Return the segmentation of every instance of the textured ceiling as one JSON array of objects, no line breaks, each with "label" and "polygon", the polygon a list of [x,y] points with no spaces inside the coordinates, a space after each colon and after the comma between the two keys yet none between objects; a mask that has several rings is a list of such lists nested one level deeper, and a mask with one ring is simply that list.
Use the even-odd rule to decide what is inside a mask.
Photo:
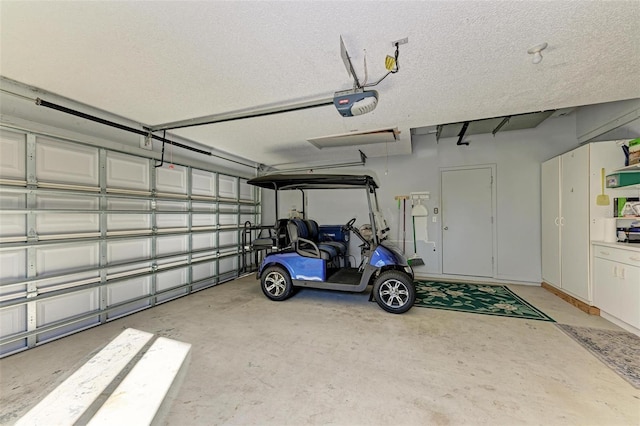
[{"label": "textured ceiling", "polygon": [[[365,2],[17,2],[0,1],[0,73],[4,76],[149,125],[264,105],[325,96],[352,86],[340,57],[339,38],[341,34],[361,78],[364,74],[363,60],[365,48],[370,81],[384,74],[384,56],[394,53],[390,42],[408,36],[409,43],[400,47],[399,70],[376,87],[381,97],[376,111],[363,116],[343,119],[332,106],[174,131],[179,135],[264,164],[358,159],[356,149],[319,150],[306,139],[358,130],[399,127],[401,141],[377,152],[408,152],[410,128],[640,97],[640,2],[589,1]],[[533,65],[526,49],[542,42],[550,43],[541,64]]]}]

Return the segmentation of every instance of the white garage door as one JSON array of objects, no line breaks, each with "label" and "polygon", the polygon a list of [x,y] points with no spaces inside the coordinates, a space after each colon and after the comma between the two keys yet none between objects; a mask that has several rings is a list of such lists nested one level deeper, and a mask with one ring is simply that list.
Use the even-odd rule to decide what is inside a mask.
[{"label": "white garage door", "polygon": [[0,136],[0,357],[67,335],[237,277],[239,272],[241,226],[247,221],[260,223],[258,191],[239,177],[173,164],[155,168],[153,160],[76,143],[1,128]]}]

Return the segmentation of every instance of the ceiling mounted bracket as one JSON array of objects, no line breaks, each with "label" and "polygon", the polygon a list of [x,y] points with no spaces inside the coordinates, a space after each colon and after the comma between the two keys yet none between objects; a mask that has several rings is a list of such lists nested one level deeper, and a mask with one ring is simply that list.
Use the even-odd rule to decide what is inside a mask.
[{"label": "ceiling mounted bracket", "polygon": [[458,146],[463,145],[469,145],[469,142],[462,142],[463,139],[468,127],[470,122],[469,121],[465,121],[458,135],[458,139],[457,144]]},{"label": "ceiling mounted bracket", "polygon": [[494,129],[492,132],[492,134],[495,138],[495,135],[499,132],[502,127],[508,123],[511,117],[512,116],[506,116]]}]

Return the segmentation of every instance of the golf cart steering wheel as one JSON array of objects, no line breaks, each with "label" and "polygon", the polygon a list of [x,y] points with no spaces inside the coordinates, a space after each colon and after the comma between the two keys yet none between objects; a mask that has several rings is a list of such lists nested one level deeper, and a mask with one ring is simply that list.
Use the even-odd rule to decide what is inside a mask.
[{"label": "golf cart steering wheel", "polygon": [[350,220],[349,220],[345,226],[345,228],[350,229],[354,228],[353,227],[353,225],[356,221],[356,219],[355,217]]}]

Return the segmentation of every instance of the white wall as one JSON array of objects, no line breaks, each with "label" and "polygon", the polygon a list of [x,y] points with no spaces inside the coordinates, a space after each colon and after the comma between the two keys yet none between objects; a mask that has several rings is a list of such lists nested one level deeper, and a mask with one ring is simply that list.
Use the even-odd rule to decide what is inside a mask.
[{"label": "white wall", "polygon": [[[368,160],[365,168],[357,168],[352,170],[336,169],[332,173],[352,172],[357,173],[374,172],[381,187],[378,193],[380,207],[386,218],[391,229],[391,239],[397,239],[398,209],[394,196],[417,191],[429,191],[432,197],[427,204],[432,216],[434,207],[440,208],[440,168],[496,163],[497,169],[497,280],[537,283],[541,282],[540,234],[540,163],[577,146],[575,114],[549,119],[534,129],[498,133],[494,138],[491,134],[467,136],[470,146],[456,146],[456,138],[442,139],[437,144],[433,135],[414,136],[412,155]],[[330,196],[322,194],[315,200],[313,192],[309,196],[308,215],[322,223],[342,223],[354,216],[358,217],[358,225],[368,221],[366,199],[355,197],[352,191],[333,191]],[[429,219],[429,237],[436,242],[436,252],[432,246],[420,243],[418,247],[418,254],[425,262],[425,266],[415,268],[418,276],[437,276],[441,274],[441,240],[440,217],[436,224]],[[266,224],[273,223],[273,191],[264,190],[263,195],[263,211]],[[410,205],[407,209],[407,253],[412,254]],[[294,202],[281,200],[281,215],[300,199],[296,193]],[[469,214],[473,214],[473,206],[469,206]]]}]

